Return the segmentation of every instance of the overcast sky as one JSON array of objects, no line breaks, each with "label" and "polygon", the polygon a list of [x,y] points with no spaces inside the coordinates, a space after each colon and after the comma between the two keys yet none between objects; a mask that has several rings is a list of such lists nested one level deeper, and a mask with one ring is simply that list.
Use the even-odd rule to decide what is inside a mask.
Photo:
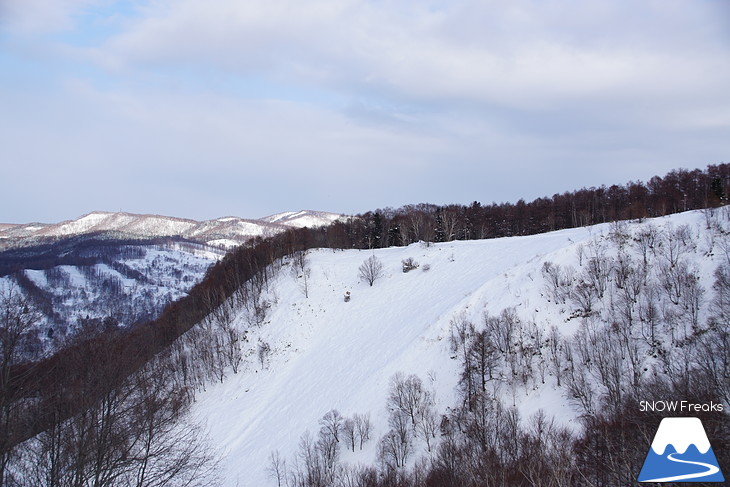
[{"label": "overcast sky", "polygon": [[516,201],[586,187],[643,180],[675,168],[696,168],[730,159],[730,2],[723,0],[590,1],[416,0],[0,0],[0,222],[60,221],[95,210],[153,213],[200,219],[229,215],[256,217],[287,210],[312,209],[349,213],[419,202],[454,203]]}]

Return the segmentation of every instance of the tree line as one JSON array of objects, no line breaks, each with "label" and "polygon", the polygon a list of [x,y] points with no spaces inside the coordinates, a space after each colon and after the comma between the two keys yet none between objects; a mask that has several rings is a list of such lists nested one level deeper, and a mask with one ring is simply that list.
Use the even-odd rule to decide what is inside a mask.
[{"label": "tree line", "polygon": [[483,204],[477,201],[467,205],[452,204],[448,205],[418,204],[405,206],[397,209],[387,208],[364,213],[339,226],[338,242],[342,247],[373,248],[407,245],[418,241],[435,242],[491,238],[533,234],[562,229],[586,226],[614,221],[656,217],[684,211],[720,206],[726,203],[730,194],[730,164],[709,165],[705,170],[673,170],[662,177],[655,176],[645,183],[640,181],[617,185],[596,187],[538,198],[528,203],[521,199],[515,203],[499,203]]}]

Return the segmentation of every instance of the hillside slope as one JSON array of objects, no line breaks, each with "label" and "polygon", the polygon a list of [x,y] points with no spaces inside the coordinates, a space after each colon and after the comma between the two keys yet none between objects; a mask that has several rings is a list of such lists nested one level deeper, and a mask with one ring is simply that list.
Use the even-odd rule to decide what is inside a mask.
[{"label": "hillside slope", "polygon": [[[699,319],[705,320],[715,268],[726,257],[707,228],[706,214],[691,212],[644,222],[573,229],[532,236],[478,241],[464,241],[365,251],[316,250],[308,252],[309,272],[305,290],[303,273],[294,274],[284,265],[265,295],[270,306],[263,326],[251,326],[243,310],[239,310],[236,325],[246,333],[243,368],[200,394],[192,412],[207,423],[216,448],[224,454],[225,486],[252,486],[277,485],[266,471],[270,453],[277,451],[293,465],[301,435],[307,430],[316,435],[321,417],[334,408],[346,417],[369,413],[373,423],[372,440],[354,454],[342,448],[342,461],[351,464],[375,464],[377,439],[388,430],[386,401],[390,380],[397,372],[419,375],[426,387],[434,390],[437,410],[444,415],[455,406],[460,364],[450,345],[453,322],[469,321],[480,326],[486,313],[493,315],[512,307],[520,320],[534,324],[538,335],[546,336],[554,325],[563,337],[572,337],[584,321],[570,300],[558,304],[550,296],[549,282],[543,270],[546,263],[582,270],[592,252],[601,252],[613,259],[617,240],[626,239],[620,251],[638,261],[640,257],[632,239],[647,228],[666,229],[668,235],[680,227],[689,232],[693,245],[687,246],[684,257],[707,293],[698,306]],[[580,409],[558,386],[542,356],[533,373],[544,377],[523,383],[503,377],[495,388],[507,404],[516,406],[524,419],[543,408],[560,423],[576,431]],[[371,286],[358,277],[358,267],[373,254],[384,264],[384,275]],[[402,259],[414,258],[421,267],[404,274],[401,269]],[[423,444],[417,444],[413,458],[427,454]],[[608,309],[602,303],[595,303],[595,316]],[[344,295],[349,290],[352,299],[345,303]]]},{"label": "hillside slope", "polygon": [[46,355],[60,348],[82,328],[82,322],[99,328],[105,320],[123,327],[155,319],[166,305],[182,297],[203,278],[210,265],[222,258],[229,249],[256,237],[265,237],[294,228],[323,226],[340,217],[326,212],[301,211],[282,214],[271,218],[276,220],[224,217],[201,222],[165,216],[107,212],[92,212],[76,219],[53,224],[34,223],[23,225],[0,224],[0,295],[15,287],[40,311],[40,317],[35,322],[34,345],[23,354],[28,358]]},{"label": "hillside slope", "polygon": [[109,234],[114,238],[149,238],[179,236],[196,242],[228,248],[244,242],[253,237],[272,235],[292,227],[315,226],[327,225],[341,216],[332,213],[311,211],[288,212],[259,219],[248,219],[232,216],[201,221],[158,215],[147,215],[122,212],[111,212],[95,211],[75,219],[52,224],[40,223],[18,224],[0,224],[0,249],[31,245],[38,241],[90,234]]},{"label": "hillside slope", "polygon": [[315,227],[334,222],[342,216],[334,213],[318,211],[305,210],[296,212],[285,212],[276,214],[261,218],[260,220],[272,223],[285,225],[296,228],[309,227]]},{"label": "hillside slope", "polygon": [[9,257],[12,252],[0,252],[0,264],[7,268],[22,262],[26,267],[16,269],[6,275],[0,274],[0,296],[17,289],[40,312],[34,323],[35,347],[26,354],[30,357],[47,354],[61,348],[85,326],[101,326],[106,319],[123,328],[156,318],[167,304],[186,295],[204,276],[210,265],[221,259],[226,253],[218,248],[190,242],[162,241],[155,243],[139,241],[117,241],[105,240],[94,242],[80,242],[85,245],[50,248],[33,254],[30,248]]}]

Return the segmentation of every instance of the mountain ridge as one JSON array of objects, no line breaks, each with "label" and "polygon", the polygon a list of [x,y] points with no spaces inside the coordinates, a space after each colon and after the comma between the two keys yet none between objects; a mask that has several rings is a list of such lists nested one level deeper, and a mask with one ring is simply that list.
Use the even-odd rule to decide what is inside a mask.
[{"label": "mountain ridge", "polygon": [[27,245],[44,238],[58,238],[95,233],[109,233],[118,236],[137,238],[148,238],[178,236],[202,243],[227,248],[241,244],[253,237],[273,235],[289,228],[313,227],[327,225],[338,219],[341,215],[324,211],[301,210],[296,212],[286,212],[255,219],[250,219],[234,216],[226,216],[203,221],[155,214],[139,214],[123,212],[92,211],[75,219],[52,223],[31,222],[18,224],[0,223],[0,249]]}]

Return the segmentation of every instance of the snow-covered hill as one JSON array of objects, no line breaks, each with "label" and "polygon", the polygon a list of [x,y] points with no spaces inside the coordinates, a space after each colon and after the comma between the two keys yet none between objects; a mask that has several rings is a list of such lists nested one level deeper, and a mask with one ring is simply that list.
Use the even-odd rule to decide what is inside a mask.
[{"label": "snow-covered hill", "polygon": [[226,251],[254,237],[265,237],[293,228],[321,226],[333,222],[339,215],[324,212],[303,211],[287,213],[261,219],[245,219],[231,216],[201,222],[165,216],[104,212],[92,212],[76,219],[55,224],[0,224],[0,291],[15,286],[40,310],[41,315],[36,324],[41,349],[45,352],[55,350],[78,329],[81,319],[105,319],[111,317],[122,326],[155,318],[165,305],[185,295],[204,275],[210,264],[223,256]]},{"label": "snow-covered hill", "polygon": [[313,227],[320,226],[334,222],[343,216],[335,213],[307,210],[295,212],[285,212],[276,214],[261,218],[262,221],[290,226],[298,228],[307,227]]},{"label": "snow-covered hill", "polygon": [[[542,348],[548,344],[553,326],[566,341],[587,323],[620,311],[602,298],[586,303],[573,293],[598,257],[618,267],[620,261],[636,269],[646,255],[644,282],[661,279],[660,264],[681,247],[679,259],[701,288],[695,319],[705,322],[717,264],[728,260],[727,233],[707,230],[708,224],[730,226],[717,211],[711,223],[706,213],[697,211],[648,221],[564,230],[539,235],[478,241],[461,241],[365,251],[314,250],[307,253],[309,272],[290,272],[291,263],[282,267],[264,297],[268,312],[262,325],[253,327],[245,309],[238,309],[235,324],[246,336],[241,370],[199,393],[192,414],[207,423],[215,448],[225,456],[222,465],[226,487],[277,485],[266,468],[274,451],[293,468],[302,435],[308,430],[315,438],[323,416],[334,408],[346,417],[369,413],[373,424],[372,439],[354,453],[341,447],[341,461],[350,464],[375,464],[377,439],[389,430],[386,397],[395,373],[416,374],[435,395],[435,408],[443,415],[457,406],[455,393],[461,365],[450,339],[459,323],[472,322],[477,329],[484,328],[485,318],[511,308],[520,323],[520,337],[512,337],[531,375],[523,380],[500,373],[490,387],[526,419],[542,409],[567,428],[578,429],[577,418],[583,411],[576,400],[568,400],[565,388],[558,387],[552,363]],[[383,263],[384,273],[371,286],[359,276],[358,267],[372,255]],[[652,344],[636,335],[639,350],[671,347],[669,334],[664,327]],[[666,297],[655,296],[668,318],[678,315],[681,304],[670,304],[671,288]],[[663,366],[642,353],[641,364],[647,375]],[[413,258],[419,267],[406,273],[402,269],[403,260]],[[651,248],[642,247],[646,233],[659,235]],[[423,444],[417,443],[411,459],[428,454]],[[615,287],[618,282],[612,270],[605,283]],[[678,328],[673,328],[671,343],[680,340]],[[557,272],[557,289],[551,285],[551,276]]]},{"label": "snow-covered hill", "polygon": [[28,245],[43,237],[57,238],[102,232],[112,234],[117,238],[149,238],[179,236],[198,242],[225,247],[231,247],[246,241],[252,237],[272,235],[291,227],[316,226],[327,225],[341,216],[326,212],[304,211],[283,213],[259,219],[246,219],[238,217],[225,217],[204,221],[200,221],[156,215],[144,215],[121,212],[101,212],[97,211],[82,216],[77,219],[53,224],[36,223],[22,224],[0,224],[0,250],[4,247]]},{"label": "snow-covered hill", "polygon": [[[59,249],[51,259],[60,259],[62,253],[69,263],[49,266],[34,264],[31,257],[26,263],[31,267],[17,270],[11,274],[0,277],[0,294],[12,288],[23,294],[40,313],[35,323],[38,344],[45,353],[58,349],[79,330],[83,321],[112,319],[118,326],[123,327],[155,318],[167,304],[182,297],[203,278],[210,265],[224,256],[226,252],[218,248],[190,242],[177,242],[172,240],[155,244],[141,244],[104,242],[96,245],[89,244],[82,249]],[[68,258],[71,252],[75,253],[73,258]]]}]

